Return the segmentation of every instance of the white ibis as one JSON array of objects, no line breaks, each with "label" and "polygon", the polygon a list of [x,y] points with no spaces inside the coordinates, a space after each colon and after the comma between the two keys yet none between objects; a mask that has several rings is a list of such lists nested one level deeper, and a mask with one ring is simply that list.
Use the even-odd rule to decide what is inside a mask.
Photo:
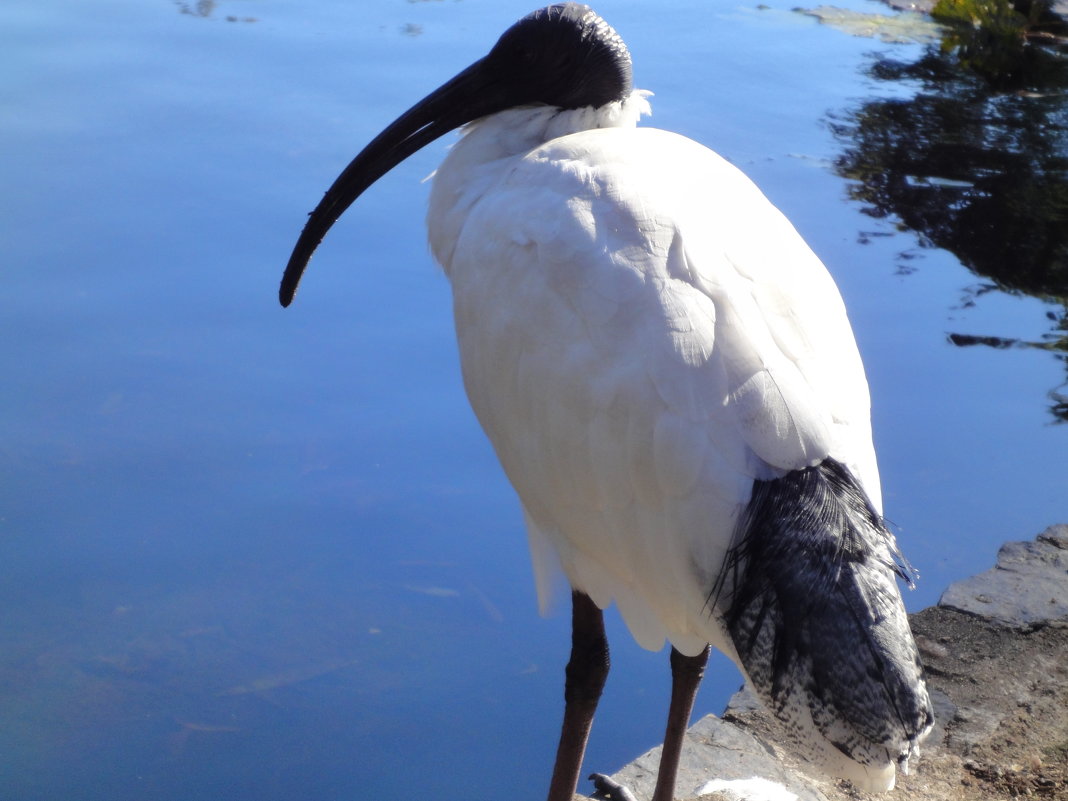
[{"label": "white ibis", "polygon": [[907,578],[893,536],[883,524],[866,380],[841,297],[825,268],[785,218],[744,175],[712,151],[679,135],[635,125],[648,108],[646,93],[633,90],[629,51],[614,30],[588,7],[566,2],[533,12],[506,31],[490,52],[395,120],[346,167],[311,215],[286,268],[279,299],[288,306],[311,255],[333,223],[365,189],[410,154],[459,125],[465,128],[434,177],[427,220],[432,251],[451,282],[463,376],[469,399],[523,505],[541,600],[554,567],[562,568],[572,588],[574,641],[566,675],[564,720],[548,801],[571,801],[609,661],[601,611],[614,601],[639,645],[655,650],[670,641],[673,689],[655,801],[671,801],[682,737],[711,645],[730,656],[794,742],[819,768],[871,790],[889,790],[933,723],[932,710],[896,578]]}]

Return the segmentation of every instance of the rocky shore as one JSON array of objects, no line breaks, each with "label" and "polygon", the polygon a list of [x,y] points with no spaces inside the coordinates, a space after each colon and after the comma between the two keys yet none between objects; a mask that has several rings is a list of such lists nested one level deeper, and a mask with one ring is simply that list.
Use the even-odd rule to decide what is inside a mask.
[{"label": "rocky shore", "polygon": [[[1009,542],[1000,549],[995,568],[950,586],[937,604],[909,617],[923,656],[938,723],[908,775],[899,777],[897,790],[881,796],[862,794],[849,784],[810,774],[778,746],[773,722],[743,690],[734,696],[721,717],[709,715],[691,726],[681,762],[676,797],[706,801],[829,801],[875,798],[933,801],[988,801],[1021,798],[1068,800],[1068,525],[1055,525],[1028,542]],[[639,800],[651,797],[660,751],[657,747],[621,769],[613,778],[630,787]]]}]

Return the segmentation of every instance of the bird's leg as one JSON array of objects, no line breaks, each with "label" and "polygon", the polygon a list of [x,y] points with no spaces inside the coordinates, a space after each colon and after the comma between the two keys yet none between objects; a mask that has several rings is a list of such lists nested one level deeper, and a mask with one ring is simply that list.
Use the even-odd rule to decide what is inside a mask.
[{"label": "bird's leg", "polygon": [[702,653],[692,657],[685,656],[673,647],[671,651],[672,690],[668,718],[655,789],[652,801],[672,801],[682,747],[697,691],[709,657],[710,647],[706,645]]},{"label": "bird's leg", "polygon": [[570,659],[565,672],[565,714],[547,801],[571,801],[576,789],[585,749],[595,712],[609,669],[609,653],[602,612],[586,594],[575,591],[572,595],[572,647]]}]

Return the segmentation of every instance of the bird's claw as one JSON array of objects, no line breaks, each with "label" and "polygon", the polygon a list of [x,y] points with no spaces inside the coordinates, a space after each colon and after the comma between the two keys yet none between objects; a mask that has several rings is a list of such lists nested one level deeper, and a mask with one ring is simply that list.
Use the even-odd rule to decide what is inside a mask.
[{"label": "bird's claw", "polygon": [[603,774],[595,773],[588,777],[594,784],[597,793],[600,797],[614,801],[638,801],[630,790]]}]

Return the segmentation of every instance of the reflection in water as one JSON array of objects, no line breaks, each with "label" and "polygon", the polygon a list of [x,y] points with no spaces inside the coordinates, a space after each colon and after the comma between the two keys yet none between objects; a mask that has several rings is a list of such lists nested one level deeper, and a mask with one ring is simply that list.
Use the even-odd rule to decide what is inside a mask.
[{"label": "reflection in water", "polygon": [[[193,2],[187,2],[184,0],[174,0],[175,4],[178,8],[180,13],[187,15],[203,18],[212,18],[219,3],[215,0],[196,0]],[[240,17],[232,14],[228,14],[221,18],[228,22],[244,22],[249,23],[258,21],[255,17],[244,16]]]},{"label": "reflection in water", "polygon": [[1068,25],[1052,8],[1049,0],[938,0],[931,12],[938,21],[950,26],[942,42],[941,52],[953,54],[959,66],[980,76],[991,86],[1009,90],[1040,85],[1056,87],[1064,85],[1065,64],[1053,51],[1033,44],[1056,46],[1065,44]]},{"label": "reflection in water", "polygon": [[[1030,295],[1063,307],[1050,315],[1053,326],[1042,342],[1020,343],[1001,337],[952,336],[953,344],[1004,347],[1014,344],[1045,348],[1068,356],[1068,59],[1057,48],[1035,47],[1023,35],[1006,36],[1000,27],[993,33],[972,27],[971,35],[952,27],[939,45],[929,45],[917,62],[907,63],[878,55],[867,71],[873,78],[917,88],[913,97],[870,100],[833,118],[830,126],[845,148],[835,165],[839,174],[854,181],[849,192],[873,218],[895,217],[903,227],[920,234],[921,245],[949,250],[970,270],[987,280],[985,288]],[[1068,398],[1062,390],[1051,392],[1053,415],[1068,422]]]}]

